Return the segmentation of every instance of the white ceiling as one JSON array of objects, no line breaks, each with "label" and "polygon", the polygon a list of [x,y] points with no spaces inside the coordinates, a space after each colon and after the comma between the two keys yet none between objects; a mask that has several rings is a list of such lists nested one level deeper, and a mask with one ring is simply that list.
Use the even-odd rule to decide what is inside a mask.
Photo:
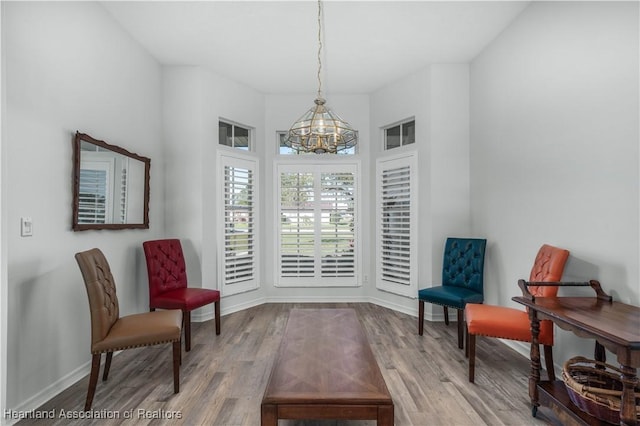
[{"label": "white ceiling", "polygon": [[[101,3],[125,29],[161,63],[171,65],[197,65],[266,93],[290,94],[295,93],[314,93],[317,89],[317,52],[318,48],[317,3],[309,0],[287,1],[118,1]],[[323,93],[368,93],[433,63],[465,63],[470,61],[490,43],[530,2],[524,1],[324,1],[322,79]]]}]

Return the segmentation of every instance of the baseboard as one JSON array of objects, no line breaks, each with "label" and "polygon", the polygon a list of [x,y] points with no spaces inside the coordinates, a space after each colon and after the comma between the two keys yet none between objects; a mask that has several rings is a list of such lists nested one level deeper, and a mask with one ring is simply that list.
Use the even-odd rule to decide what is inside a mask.
[{"label": "baseboard", "polygon": [[[72,385],[86,377],[90,373],[91,365],[91,361],[88,361],[68,374],[42,390],[30,398],[14,408],[7,409],[7,411],[15,413],[17,415],[21,414],[26,415],[44,404]],[[5,412],[2,416],[2,424],[8,426],[17,423],[21,419],[13,419]],[[114,354],[116,356],[119,352]]]},{"label": "baseboard", "polygon": [[369,297],[367,302],[393,310],[399,312],[412,316],[417,318],[418,314],[416,309],[412,309],[405,306],[374,297]]},{"label": "baseboard", "polygon": [[[237,312],[246,309],[266,303],[263,297],[251,300],[229,306],[227,303],[221,303],[221,316],[223,316]],[[214,319],[214,312],[213,308],[212,308],[203,313],[195,314],[192,312],[191,318],[192,322],[201,322],[208,321]]]},{"label": "baseboard", "polygon": [[[497,339],[527,359],[530,359],[531,346],[530,343],[510,340],[502,339]],[[554,367],[555,373],[557,377],[561,377],[562,367],[558,366],[554,360]],[[540,361],[542,366],[546,366],[545,361],[544,352],[541,345],[540,356]]]},{"label": "baseboard", "polygon": [[313,297],[305,296],[288,296],[284,297],[266,297],[264,303],[364,303],[368,301],[368,298],[361,296],[311,296]]}]

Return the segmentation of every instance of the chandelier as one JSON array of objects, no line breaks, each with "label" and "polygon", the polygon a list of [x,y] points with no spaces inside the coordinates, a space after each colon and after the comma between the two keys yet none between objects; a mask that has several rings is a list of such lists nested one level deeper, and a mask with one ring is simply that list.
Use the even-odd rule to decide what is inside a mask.
[{"label": "chandelier", "polygon": [[318,0],[318,51],[317,55],[318,65],[317,77],[318,81],[317,97],[314,102],[315,106],[310,109],[291,126],[284,141],[286,145],[299,152],[313,152],[317,154],[330,153],[336,153],[354,147],[357,143],[358,131],[353,129],[349,124],[328,108],[325,104],[325,100],[322,96],[322,83],[321,76],[322,64],[321,60],[322,46],[322,7],[321,0]]}]

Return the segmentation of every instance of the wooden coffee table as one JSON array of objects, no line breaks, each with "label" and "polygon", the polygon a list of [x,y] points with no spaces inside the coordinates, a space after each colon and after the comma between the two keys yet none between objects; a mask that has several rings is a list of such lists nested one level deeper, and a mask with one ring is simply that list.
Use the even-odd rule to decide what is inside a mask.
[{"label": "wooden coffee table", "polygon": [[291,309],[285,332],[263,397],[261,408],[261,426],[276,426],[279,419],[340,419],[377,420],[378,426],[392,426],[394,422],[394,404],[355,311],[351,309]]}]

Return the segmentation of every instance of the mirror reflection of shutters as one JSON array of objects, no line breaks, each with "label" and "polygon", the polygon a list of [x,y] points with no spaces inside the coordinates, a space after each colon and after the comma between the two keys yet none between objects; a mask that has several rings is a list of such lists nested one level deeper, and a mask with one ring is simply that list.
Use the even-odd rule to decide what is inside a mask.
[{"label": "mirror reflection of shutters", "polygon": [[84,224],[102,224],[107,223],[107,204],[108,182],[109,177],[107,169],[93,169],[85,168],[80,170],[79,204],[78,209],[78,222]]},{"label": "mirror reflection of shutters", "polygon": [[127,173],[128,159],[123,159],[123,162],[121,171],[119,191],[120,196],[119,199],[119,223],[127,223],[128,199],[128,175]]}]

